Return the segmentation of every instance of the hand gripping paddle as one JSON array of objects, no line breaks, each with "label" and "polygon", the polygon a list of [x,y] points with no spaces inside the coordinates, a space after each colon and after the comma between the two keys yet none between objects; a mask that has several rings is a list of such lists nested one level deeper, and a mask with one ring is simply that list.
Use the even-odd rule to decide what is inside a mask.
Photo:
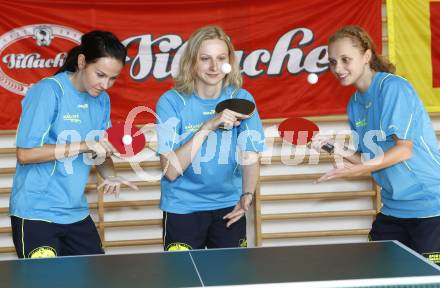
[{"label": "hand gripping paddle", "polygon": [[[291,117],[293,118],[288,118],[280,123],[278,127],[278,131],[281,138],[285,141],[294,145],[306,145],[310,143],[312,139],[319,131],[319,127],[313,122],[304,118],[296,117]],[[333,153],[335,147],[331,144],[327,143],[321,147],[321,148],[329,153]]]},{"label": "hand gripping paddle", "polygon": [[[215,110],[216,113],[219,113],[226,109],[242,114],[250,116],[252,116],[255,111],[255,104],[251,101],[245,99],[235,98],[231,98],[233,99],[228,99],[221,102],[216,105]],[[219,127],[224,129],[224,126]]]},{"label": "hand gripping paddle", "polygon": [[144,133],[139,132],[140,130],[134,126],[128,127],[128,131],[125,131],[125,125],[122,123],[117,123],[119,124],[112,125],[112,127],[107,130],[108,139],[115,149],[119,152],[121,157],[131,157],[137,154],[142,151],[145,147],[146,142]]},{"label": "hand gripping paddle", "polygon": [[[124,123],[116,123],[106,131],[108,140],[117,151],[120,157],[131,157],[137,154],[143,150],[145,146],[146,142],[144,134],[137,128],[135,126],[127,127],[128,131],[125,131],[125,127]],[[91,159],[95,159],[98,155],[94,154]]]}]

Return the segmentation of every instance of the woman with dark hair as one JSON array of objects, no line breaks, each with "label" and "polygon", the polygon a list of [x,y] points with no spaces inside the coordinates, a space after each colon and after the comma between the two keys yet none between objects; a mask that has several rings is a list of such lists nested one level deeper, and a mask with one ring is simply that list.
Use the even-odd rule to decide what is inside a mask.
[{"label": "woman with dark hair", "polygon": [[[394,66],[376,53],[373,41],[365,30],[357,26],[346,26],[334,33],[329,39],[329,62],[331,71],[342,86],[354,86],[356,91],[350,100],[347,111],[350,125],[358,141],[357,150],[347,154],[347,148],[336,142],[334,152],[343,156],[345,165],[328,172],[320,178],[318,182],[354,176],[372,174],[373,178],[381,187],[382,208],[373,223],[369,236],[371,240],[397,240],[435,262],[440,264],[440,154],[438,150],[438,143],[429,116],[412,85],[405,79],[394,74]],[[330,140],[321,139],[314,144],[317,149]]]},{"label": "woman with dark hair", "polygon": [[[103,31],[93,31],[82,35],[81,44],[70,51],[64,64],[54,76],[43,79],[29,89],[22,103],[22,113],[16,137],[17,157],[16,174],[14,178],[10,202],[10,210],[13,239],[18,258],[31,258],[104,253],[95,225],[89,214],[88,204],[84,192],[89,176],[91,165],[95,164],[98,173],[105,179],[103,184],[105,193],[119,193],[120,185],[125,184],[135,189],[138,188],[122,177],[116,176],[111,156],[115,149],[103,136],[105,130],[110,127],[110,106],[109,95],[104,91],[112,86],[123,68],[126,56],[126,48],[112,33]],[[93,162],[86,152],[98,156]]]}]

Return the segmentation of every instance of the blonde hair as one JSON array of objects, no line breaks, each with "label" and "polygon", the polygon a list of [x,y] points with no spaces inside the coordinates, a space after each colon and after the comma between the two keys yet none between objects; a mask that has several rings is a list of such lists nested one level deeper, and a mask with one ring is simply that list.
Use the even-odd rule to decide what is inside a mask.
[{"label": "blonde hair", "polygon": [[329,39],[329,44],[343,38],[350,38],[354,46],[358,48],[364,54],[367,50],[371,50],[372,56],[369,64],[371,69],[377,72],[382,72],[395,73],[395,66],[387,60],[381,56],[377,55],[374,43],[369,34],[362,28],[358,26],[346,26],[335,32]]},{"label": "blonde hair", "polygon": [[181,57],[179,65],[178,73],[174,81],[175,82],[174,89],[184,94],[190,95],[195,92],[196,75],[196,71],[195,67],[197,62],[198,55],[202,42],[206,40],[218,39],[224,41],[228,48],[229,63],[232,68],[231,72],[226,75],[223,81],[223,86],[233,86],[237,88],[241,87],[242,83],[242,77],[239,70],[238,64],[235,58],[235,50],[229,36],[227,36],[223,29],[218,26],[206,26],[201,28],[192,34],[186,44],[187,45]]}]

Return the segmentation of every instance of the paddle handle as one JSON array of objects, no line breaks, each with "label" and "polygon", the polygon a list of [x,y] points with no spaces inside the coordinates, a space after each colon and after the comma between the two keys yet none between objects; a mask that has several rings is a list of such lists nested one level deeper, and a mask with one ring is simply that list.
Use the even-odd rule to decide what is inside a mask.
[{"label": "paddle handle", "polygon": [[334,145],[333,145],[329,143],[326,144],[321,147],[321,148],[327,152],[331,154],[333,154],[334,150]]},{"label": "paddle handle", "polygon": [[[94,152],[91,152],[92,154],[91,158],[94,160],[99,156]],[[124,158],[117,156],[118,157],[122,159]],[[117,155],[113,154],[111,155],[115,155],[115,156]]]}]

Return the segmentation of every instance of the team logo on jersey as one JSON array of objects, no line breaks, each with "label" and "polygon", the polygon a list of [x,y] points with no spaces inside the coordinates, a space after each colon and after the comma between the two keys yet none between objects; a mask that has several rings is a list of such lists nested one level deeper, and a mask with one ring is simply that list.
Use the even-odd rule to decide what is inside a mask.
[{"label": "team logo on jersey", "polygon": [[29,258],[39,258],[56,257],[57,255],[56,251],[54,248],[47,246],[44,246],[36,248],[29,253]]},{"label": "team logo on jersey", "polygon": [[195,132],[199,130],[203,123],[200,123],[196,124],[189,124],[184,127],[184,133],[188,133]]},{"label": "team logo on jersey", "polygon": [[440,252],[433,252],[429,253],[423,253],[422,255],[427,258],[431,261],[437,264],[440,264]]},{"label": "team logo on jersey", "polygon": [[362,119],[355,122],[356,127],[363,127],[367,125],[367,123],[366,119]]},{"label": "team logo on jersey", "polygon": [[63,115],[63,120],[66,121],[73,123],[81,123],[80,115],[78,114],[70,114],[68,113]]},{"label": "team logo on jersey", "polygon": [[191,246],[190,246],[187,244],[179,242],[175,242],[177,243],[172,243],[167,246],[166,251],[185,251],[192,250]]},{"label": "team logo on jersey", "polygon": [[24,95],[30,86],[42,78],[54,74],[64,63],[68,51],[74,46],[79,44],[82,33],[72,28],[60,25],[46,24],[34,24],[15,28],[7,32],[0,36],[0,86],[13,93],[20,95]]},{"label": "team logo on jersey", "polygon": [[248,246],[247,239],[240,239],[239,243],[239,247],[243,248],[247,248]]},{"label": "team logo on jersey", "polygon": [[202,115],[214,115],[216,113],[214,109],[209,110],[211,111],[204,111],[203,110]]}]

